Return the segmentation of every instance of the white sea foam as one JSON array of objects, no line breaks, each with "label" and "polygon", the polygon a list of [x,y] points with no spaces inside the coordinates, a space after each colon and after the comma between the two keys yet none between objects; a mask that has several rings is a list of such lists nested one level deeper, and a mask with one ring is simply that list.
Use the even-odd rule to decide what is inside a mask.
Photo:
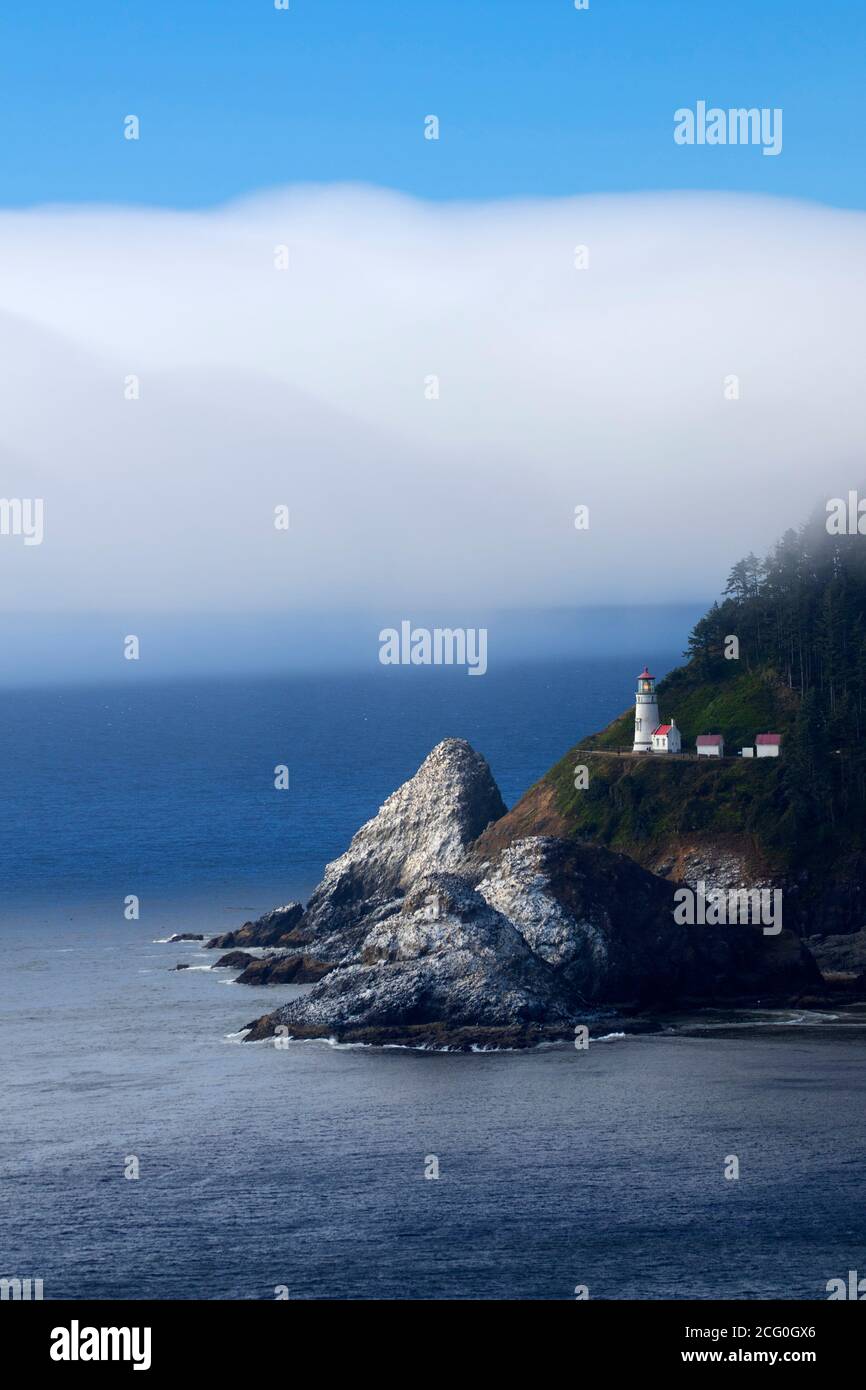
[{"label": "white sea foam", "polygon": [[187,940],[182,940],[178,939],[176,933],[171,936],[166,938],[158,938],[152,939],[151,944],[171,944],[183,947],[189,947],[196,948],[200,950],[203,948],[203,941]]},{"label": "white sea foam", "polygon": [[721,1018],[714,1018],[707,1021],[697,1021],[688,1024],[690,1032],[713,1031],[722,1028],[730,1030],[787,1027],[802,1027],[807,1028],[840,1021],[841,1015],[813,1010],[797,1010],[759,1011],[743,1010]]},{"label": "white sea foam", "polygon": [[767,1026],[814,1026],[822,1023],[839,1021],[839,1014],[826,1013],[815,1011],[807,1011],[768,1020]]}]

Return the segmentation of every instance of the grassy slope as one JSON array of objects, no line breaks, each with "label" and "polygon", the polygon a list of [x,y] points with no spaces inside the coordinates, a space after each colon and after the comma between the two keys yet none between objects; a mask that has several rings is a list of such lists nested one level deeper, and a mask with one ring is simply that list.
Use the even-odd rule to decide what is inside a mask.
[{"label": "grassy slope", "polygon": [[[782,760],[690,761],[649,754],[644,759],[596,757],[572,749],[542,780],[553,787],[555,804],[570,832],[644,860],[651,849],[689,836],[735,835],[748,837],[768,864],[780,869],[788,865],[794,847],[786,843],[784,819],[786,803],[781,784]],[[787,732],[797,711],[793,698],[768,675],[743,672],[732,662],[709,681],[700,677],[691,666],[679,668],[658,685],[661,718],[675,717],[682,733],[685,751],[692,751],[697,734],[723,732],[729,752],[754,742],[756,732]],[[601,732],[581,741],[578,748],[631,749],[634,713],[631,707]],[[574,788],[574,767],[582,761],[590,768],[589,786],[585,791]]]},{"label": "grassy slope", "polygon": [[[793,698],[767,674],[740,672],[735,661],[721,666],[718,676],[709,681],[701,679],[690,666],[678,668],[658,684],[659,711],[663,720],[675,718],[680,729],[686,751],[692,751],[696,737],[703,733],[724,733],[728,752],[738,752],[743,745],[753,745],[756,734],[762,732],[786,733],[797,711]],[[634,710],[633,705],[603,731],[583,741],[583,745],[601,749],[621,747],[631,749],[634,735]]]},{"label": "grassy slope", "polygon": [[[633,708],[598,734],[582,739],[497,822],[488,827],[475,846],[479,857],[492,860],[510,843],[530,835],[550,835],[596,842],[631,858],[656,873],[676,879],[687,877],[688,863],[719,861],[748,883],[770,877],[787,885],[786,922],[803,932],[846,932],[860,929],[866,917],[866,826],[855,816],[798,832],[788,794],[784,744],[780,759],[684,759],[662,755],[618,756],[609,750],[632,747]],[[700,732],[722,732],[730,749],[737,751],[764,730],[790,735],[797,713],[797,699],[769,673],[749,673],[732,664],[706,679],[691,664],[674,672],[659,685],[661,717],[678,719],[687,750]],[[574,773],[577,764],[587,764],[591,776],[586,790],[575,790]]]}]

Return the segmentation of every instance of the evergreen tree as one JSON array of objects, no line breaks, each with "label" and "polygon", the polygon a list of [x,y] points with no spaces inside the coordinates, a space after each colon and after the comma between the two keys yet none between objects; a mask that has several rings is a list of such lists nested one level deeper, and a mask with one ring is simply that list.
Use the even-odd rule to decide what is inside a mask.
[{"label": "evergreen tree", "polygon": [[767,680],[789,688],[798,710],[783,745],[784,766],[782,783],[785,800],[779,818],[802,834],[832,824],[842,815],[866,816],[866,760],[860,746],[866,727],[866,537],[828,535],[822,511],[798,532],[787,531],[764,562],[751,553],[732,567],[726,582],[722,604],[716,603],[694,627],[686,654],[705,680],[732,674],[722,656],[727,634],[738,635],[742,670],[763,673]]}]

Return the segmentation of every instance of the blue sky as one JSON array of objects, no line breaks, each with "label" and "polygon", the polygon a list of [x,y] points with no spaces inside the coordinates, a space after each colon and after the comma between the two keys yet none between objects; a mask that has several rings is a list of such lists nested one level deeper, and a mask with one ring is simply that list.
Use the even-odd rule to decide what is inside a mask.
[{"label": "blue sky", "polygon": [[[358,180],[436,200],[667,189],[733,190],[809,198],[841,207],[866,207],[862,157],[866,7],[858,0],[795,4],[781,0],[590,0],[589,11],[575,11],[572,0],[292,0],[289,12],[278,12],[268,0],[92,0],[84,6],[58,0],[8,7],[0,23],[0,205],[18,207],[48,202],[117,202],[200,208],[275,185]],[[673,111],[701,99],[720,106],[782,107],[785,145],[779,158],[765,158],[757,147],[677,147],[672,140]],[[122,139],[122,118],[133,112],[142,120],[139,143]],[[432,113],[441,119],[440,141],[423,140],[423,118]]]}]

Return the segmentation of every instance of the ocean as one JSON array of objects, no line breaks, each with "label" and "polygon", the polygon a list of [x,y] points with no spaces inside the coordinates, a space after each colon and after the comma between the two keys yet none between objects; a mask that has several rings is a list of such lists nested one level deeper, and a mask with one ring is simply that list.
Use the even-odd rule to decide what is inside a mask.
[{"label": "ocean", "polygon": [[[0,986],[0,1277],[42,1278],[46,1298],[352,1298],[569,1299],[585,1284],[591,1298],[826,1298],[826,1281],[866,1266],[861,1188],[866,1154],[863,1043],[852,1037],[767,1026],[740,1037],[612,1036],[581,1052],[565,1045],[525,1053],[447,1054],[298,1043],[283,1050],[238,1041],[243,1025],[304,987],[240,987],[196,944],[167,944],[170,933],[224,931],[278,903],[309,894],[325,863],[443,736],[464,736],[487,757],[508,805],[573,743],[627,706],[640,657],[519,663],[475,680],[458,671],[396,671],[5,691],[0,878],[3,891]],[[274,790],[274,767],[289,767],[289,790]],[[139,920],[125,920],[124,899],[139,897]],[[679,660],[675,649],[656,658],[659,673]],[[731,1155],[739,1158],[739,1179],[723,1176]]]},{"label": "ocean", "polygon": [[[213,894],[215,911],[259,911],[312,890],[326,864],[443,737],[462,736],[487,758],[509,806],[572,745],[630,704],[637,665],[632,657],[511,664],[474,679],[463,668],[377,668],[368,672],[73,686],[0,692],[5,734],[0,783],[0,880],[4,904],[63,903],[81,899],[119,907],[130,893],[140,898],[142,920],[188,896],[200,901]],[[288,768],[289,789],[275,790],[275,768]],[[660,659],[659,672],[677,663],[674,649]]]}]

